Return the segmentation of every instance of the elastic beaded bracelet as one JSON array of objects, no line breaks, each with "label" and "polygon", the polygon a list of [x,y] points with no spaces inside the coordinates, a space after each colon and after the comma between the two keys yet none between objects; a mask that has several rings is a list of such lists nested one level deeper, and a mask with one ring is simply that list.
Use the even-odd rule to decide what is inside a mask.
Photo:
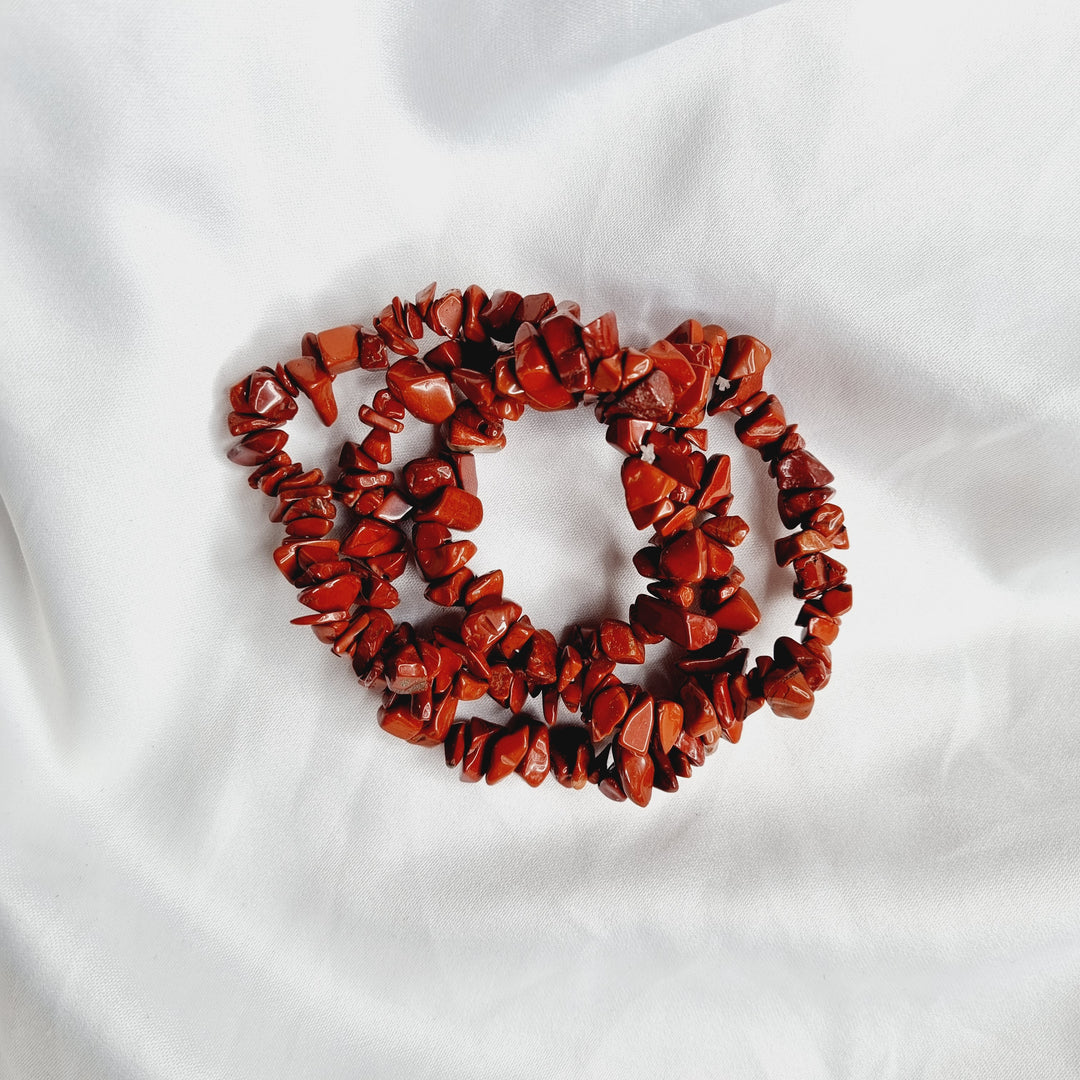
[{"label": "elastic beaded bracelet", "polygon": [[[803,453],[801,439],[783,425],[777,403],[759,390],[769,350],[751,338],[727,339],[723,329],[690,321],[644,352],[620,348],[612,312],[583,327],[576,304],[556,305],[550,295],[485,294],[476,286],[435,299],[434,283],[407,305],[396,299],[375,318],[373,331],[354,324],[304,338],[301,357],[275,369],[263,368],[233,388],[230,431],[246,436],[229,457],[257,467],[249,482],[280,499],[273,519],[286,522],[287,538],[274,557],[315,614],[299,618],[340,654],[349,654],[363,683],[388,689],[379,723],[394,735],[429,745],[445,740],[447,763],[462,765],[462,779],[495,781],[515,770],[536,785],[551,771],[569,788],[593,781],[611,798],[647,804],[653,785],[672,791],[722,736],[736,742],[744,719],[767,698],[776,711],[805,716],[802,682],[824,686],[830,660],[825,638],[835,634],[849,588],[842,584],[843,568],[821,552],[847,543],[840,511],[829,502],[821,465]],[[521,417],[525,403],[544,411],[571,407],[594,401],[612,442],[629,455],[622,474],[628,508],[638,528],[655,527],[653,545],[634,556],[639,573],[656,579],[632,607],[629,624],[607,619],[598,629],[578,628],[560,651],[552,634],[534,629],[517,604],[503,600],[500,570],[474,580],[466,565],[476,550],[470,541],[453,541],[449,527],[474,528],[482,516],[470,451],[504,446],[503,422]],[[808,630],[803,645],[785,638],[747,674],[737,635],[757,622],[758,614],[728,551],[747,531],[741,519],[728,517],[730,468],[726,457],[705,458],[706,434],[700,426],[711,391],[711,409],[740,408],[739,437],[774,462],[783,519],[805,520],[802,534],[777,543],[777,558],[796,562],[796,592],[810,600],[799,617]],[[346,443],[336,491],[287,457],[280,425],[295,415],[297,393],[308,395],[325,424],[337,418],[331,383],[337,374],[355,368],[386,369],[387,385],[359,415],[371,430],[361,444]],[[460,626],[436,627],[429,642],[386,614],[398,601],[391,581],[404,570],[408,556],[399,522],[414,515],[414,550],[433,602],[467,608]],[[666,637],[683,647],[680,703],[656,697],[613,676],[615,664],[644,660],[643,645]],[[447,423],[444,452],[406,465],[403,491],[391,487],[390,436],[401,430],[406,412],[434,425]],[[486,693],[518,715],[528,694],[542,694],[544,722],[517,716],[505,729],[478,718],[454,723],[457,703]],[[332,494],[362,517],[343,542],[327,540],[334,518]],[[587,727],[554,724],[560,699],[571,713],[580,708]],[[448,339],[416,360],[424,325]],[[404,357],[390,366],[387,350]]]}]

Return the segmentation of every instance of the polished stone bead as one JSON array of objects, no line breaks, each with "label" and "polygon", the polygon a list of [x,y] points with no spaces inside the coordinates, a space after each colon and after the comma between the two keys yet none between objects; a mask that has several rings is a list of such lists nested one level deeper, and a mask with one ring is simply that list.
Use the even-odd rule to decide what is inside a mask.
[{"label": "polished stone bead", "polygon": [[278,519],[286,523],[290,522],[298,518],[310,516],[332,519],[336,516],[336,506],[332,499],[318,497],[289,500],[283,513],[278,513],[279,505],[271,516],[272,520]]},{"label": "polished stone bead", "polygon": [[634,664],[644,663],[645,653],[642,643],[635,638],[628,623],[612,619],[604,619],[600,627],[600,636],[601,646],[606,656],[617,663]]},{"label": "polished stone bead", "polygon": [[624,460],[621,470],[621,477],[624,489],[627,508],[632,513],[637,510],[654,505],[671,493],[677,485],[677,481],[655,466],[645,462],[636,456]]},{"label": "polished stone bead", "polygon": [[489,761],[492,742],[504,731],[501,727],[476,717],[469,720],[466,726],[466,734],[465,738],[466,748],[462,760],[462,780],[466,782],[477,782],[484,775]]},{"label": "polished stone bead", "polygon": [[385,343],[378,333],[365,327],[361,327],[359,337],[359,366],[365,370],[380,370],[386,368],[389,361]]},{"label": "polished stone bead", "polygon": [[436,333],[447,338],[457,338],[461,328],[463,315],[463,300],[461,290],[453,289],[437,299],[433,300],[426,313],[425,320],[428,326]]},{"label": "polished stone bead", "polygon": [[658,579],[663,576],[660,569],[660,549],[654,546],[648,546],[637,551],[633,557],[633,564],[638,573],[644,577]]},{"label": "polished stone bead", "polygon": [[852,604],[852,587],[846,583],[829,589],[820,595],[812,599],[810,603],[804,606],[816,614],[822,614],[834,618],[838,618],[851,610]]},{"label": "polished stone bead", "polygon": [[362,453],[381,465],[387,465],[392,459],[392,449],[390,433],[380,428],[375,428],[364,438],[360,445]]},{"label": "polished stone bead", "polygon": [[691,608],[695,603],[697,592],[693,585],[685,584],[657,582],[650,582],[647,586],[647,590],[651,595],[684,608]]},{"label": "polished stone bead", "polygon": [[598,790],[608,798],[616,802],[626,801],[627,797],[621,786],[621,781],[617,772],[613,766],[598,778]]},{"label": "polished stone bead", "polygon": [[455,411],[453,391],[447,378],[444,374],[429,367],[422,360],[407,358],[397,362],[387,370],[388,385],[410,413],[426,423],[437,424],[449,418]]},{"label": "polished stone bead", "polygon": [[796,558],[792,564],[796,575],[795,596],[801,599],[809,599],[819,596],[827,590],[835,588],[844,582],[847,571],[845,566],[829,556],[818,552]]},{"label": "polished stone bead", "polygon": [[463,360],[462,348],[459,342],[452,340],[444,340],[424,354],[423,360],[426,365],[435,370],[448,374],[461,367]]},{"label": "polished stone bead", "polygon": [[643,807],[649,804],[653,787],[654,769],[652,758],[646,753],[636,753],[621,745],[615,745],[614,757],[620,780],[622,789],[633,803]]},{"label": "polished stone bead", "polygon": [[744,445],[756,449],[770,444],[781,438],[786,430],[787,424],[783,409],[778,399],[774,396],[766,396],[764,401],[751,413],[737,421],[735,425],[735,434]]},{"label": "polished stone bead", "polygon": [[491,668],[491,674],[488,687],[488,692],[492,699],[504,708],[508,709],[513,679],[513,671],[507,664],[493,664]]},{"label": "polished stone bead", "polygon": [[471,403],[463,402],[458,407],[451,418],[449,431],[446,443],[447,449],[456,452],[472,453],[481,452],[492,452],[505,448],[506,440],[501,422],[487,420],[479,414]]},{"label": "polished stone bead", "polygon": [[553,362],[557,365],[561,357],[582,347],[581,329],[579,320],[566,311],[556,311],[545,318],[539,326],[539,330]]},{"label": "polished stone bead", "polygon": [[482,414],[493,407],[496,402],[496,393],[490,374],[465,368],[458,368],[450,372],[449,377],[452,384],[463,393],[465,397],[475,405]]},{"label": "polished stone bead", "polygon": [[697,496],[694,503],[698,510],[704,511],[714,507],[722,499],[730,495],[731,485],[730,458],[726,455],[712,455],[707,461]]},{"label": "polished stone bead", "polygon": [[844,528],[844,512],[838,505],[827,503],[815,509],[810,515],[806,523],[806,527],[819,533],[832,542]]},{"label": "polished stone bead", "polygon": [[[605,412],[605,417],[626,416],[645,421],[666,422],[672,418],[675,405],[675,395],[668,376],[661,370],[655,370],[623,391]],[[624,364],[623,373],[624,383],[628,378],[627,369]]]},{"label": "polished stone bead", "polygon": [[831,483],[834,478],[833,474],[815,457],[806,450],[797,450],[778,459],[775,463],[775,473],[778,489],[782,491],[793,490],[820,489]]},{"label": "polished stone bead", "polygon": [[683,729],[684,713],[682,706],[674,701],[666,700],[660,700],[656,706],[656,723],[657,737],[664,753],[669,752],[675,745]]},{"label": "polished stone bead", "polygon": [[637,529],[642,530],[663,521],[671,516],[676,510],[675,504],[667,497],[656,502],[642,506],[630,511],[631,520]]},{"label": "polished stone bead", "polygon": [[228,414],[227,421],[229,433],[234,436],[239,436],[254,432],[273,428],[277,426],[280,421],[268,418],[243,414],[233,411]]},{"label": "polished stone bead", "polygon": [[817,552],[822,552],[831,547],[830,542],[819,533],[811,529],[808,529],[776,540],[774,546],[776,563],[780,566],[786,566],[802,556]]},{"label": "polished stone bead", "polygon": [[376,518],[389,522],[398,522],[411,513],[413,508],[412,503],[396,490],[390,490],[373,514]]},{"label": "polished stone bead", "polygon": [[418,501],[425,500],[441,488],[457,486],[455,471],[450,463],[440,458],[429,457],[411,460],[403,469],[403,479],[407,492]]},{"label": "polished stone bead", "polygon": [[697,319],[687,319],[668,334],[666,340],[675,343],[697,344],[703,342],[703,327]]},{"label": "polished stone bead", "polygon": [[591,371],[587,356],[583,348],[579,347],[565,352],[552,360],[556,376],[565,389],[572,394],[589,392],[593,389]]},{"label": "polished stone bead", "polygon": [[698,382],[700,375],[682,352],[671,342],[665,340],[657,342],[644,351],[653,362],[654,368],[666,373],[677,402]]},{"label": "polished stone bead", "polygon": [[423,337],[424,329],[424,320],[415,304],[411,303],[404,304],[404,324],[411,339],[418,340]]},{"label": "polished stone bead", "polygon": [[288,437],[286,433],[279,429],[269,429],[249,433],[237,444],[228,451],[228,459],[243,466],[259,465],[269,460],[282,450],[286,444]]},{"label": "polished stone bead", "polygon": [[654,725],[654,700],[650,694],[641,694],[633,701],[625,718],[619,734],[619,741],[623,746],[640,754],[647,753]]},{"label": "polished stone bead", "polygon": [[609,444],[616,446],[628,455],[640,455],[647,433],[655,428],[655,422],[635,419],[628,417],[621,417],[609,421],[606,439]]},{"label": "polished stone bead", "polygon": [[529,654],[525,672],[529,688],[532,692],[538,688],[556,683],[558,676],[558,646],[553,634],[549,631],[542,629],[535,629],[530,639]]},{"label": "polished stone bead", "polygon": [[464,595],[464,603],[470,607],[482,599],[494,597],[501,599],[504,582],[504,576],[502,570],[495,570],[476,578],[469,586]]},{"label": "polished stone bead", "polygon": [[522,712],[527,702],[527,686],[524,673],[516,669],[512,674],[509,702],[507,706],[514,715]]},{"label": "polished stone bead", "polygon": [[660,576],[678,582],[695,583],[700,581],[707,575],[709,568],[709,548],[707,536],[699,529],[692,529],[679,535],[665,545],[660,554],[659,565]]},{"label": "polished stone bead", "polygon": [[556,690],[560,694],[576,679],[583,669],[583,660],[577,649],[572,645],[566,645],[560,650],[558,664],[558,676],[556,684]]},{"label": "polished stone bead", "polygon": [[360,578],[352,574],[344,574],[301,591],[298,598],[301,603],[318,611],[335,611],[349,608],[358,596],[361,586]]},{"label": "polished stone bead", "polygon": [[[691,377],[690,382],[676,390],[675,410],[676,414],[675,425],[682,427],[694,427],[701,423],[704,416],[704,410],[713,378],[707,358],[707,347],[699,345],[680,345],[672,346],[688,363]],[[681,371],[681,376],[685,377],[685,371]],[[672,363],[667,367],[675,367]]]},{"label": "polished stone bead", "polygon": [[499,642],[499,652],[508,659],[525,647],[526,643],[531,639],[535,632],[534,628],[527,616],[522,616],[510,628],[505,635]]},{"label": "polished stone bead", "polygon": [[449,576],[466,566],[476,552],[476,546],[472,541],[464,540],[433,548],[417,549],[416,554],[417,565],[425,578],[429,581]]},{"label": "polished stone bead", "polygon": [[462,624],[460,630],[462,641],[471,649],[481,655],[486,655],[497,641],[507,632],[510,627],[522,614],[521,606],[509,600],[504,600],[499,597],[486,597],[471,607]]},{"label": "polished stone bead", "polygon": [[550,734],[548,725],[531,719],[528,723],[529,741],[528,750],[516,770],[530,787],[537,787],[545,780],[550,770],[551,762]]},{"label": "polished stone bead", "polygon": [[466,340],[479,343],[487,340],[487,335],[479,318],[480,312],[488,302],[488,297],[482,288],[474,284],[465,289],[463,296],[462,333]]},{"label": "polished stone bead", "polygon": [[590,730],[593,742],[598,743],[609,736],[623,720],[629,708],[629,698],[622,684],[616,683],[598,692],[589,707]]},{"label": "polished stone bead", "polygon": [[802,672],[811,690],[816,692],[828,683],[831,671],[831,653],[823,643],[815,642],[809,645],[798,642],[789,637],[781,637],[776,642],[774,648],[774,657],[778,666],[789,668],[793,663]]},{"label": "polished stone bead", "polygon": [[398,433],[404,429],[404,424],[399,420],[384,416],[368,405],[362,405],[359,410],[359,419],[368,426],[381,429],[390,433]]},{"label": "polished stone bead", "polygon": [[593,363],[619,352],[619,338],[615,313],[607,312],[581,328],[582,343],[589,361]]},{"label": "polished stone bead", "polygon": [[447,766],[453,768],[462,762],[466,747],[466,724],[462,722],[456,722],[451,725],[444,743],[444,755]]},{"label": "polished stone bead", "polygon": [[730,688],[731,675],[726,672],[719,672],[714,675],[711,690],[712,703],[721,728],[726,738],[732,742],[737,742],[742,728],[736,731],[733,739],[730,734],[739,722],[735,714]]},{"label": "polished stone bead", "polygon": [[699,768],[704,764],[705,756],[703,745],[700,739],[691,735],[685,728],[680,734],[677,740],[675,749],[677,749],[686,755],[692,765]]},{"label": "polished stone bead", "polygon": [[437,287],[437,283],[434,281],[416,293],[415,304],[417,309],[422,317],[426,317],[428,311],[435,296]]},{"label": "polished stone bead", "polygon": [[439,522],[450,528],[462,531],[472,531],[480,525],[483,517],[483,507],[481,501],[475,496],[460,488],[452,487],[441,488],[430,505],[416,512],[414,517],[417,522]]},{"label": "polished stone bead", "polygon": [[706,536],[707,548],[707,570],[706,577],[712,580],[718,580],[723,578],[732,570],[734,563],[734,556],[728,548]]},{"label": "polished stone bead", "polygon": [[803,719],[810,715],[814,701],[814,695],[805,677],[797,667],[785,668],[777,665],[771,668],[764,678],[764,697],[775,714],[781,716]]},{"label": "polished stone bead", "polygon": [[610,394],[618,390],[622,382],[622,359],[620,353],[609,357],[603,358],[594,365],[591,375],[591,381],[594,392],[598,394]]},{"label": "polished stone bead", "polygon": [[330,426],[336,421],[338,413],[337,405],[332,386],[332,376],[312,357],[301,357],[288,361],[285,368],[291,379],[312,402],[323,425]]},{"label": "polished stone bead", "polygon": [[739,546],[749,533],[749,526],[741,517],[735,516],[712,517],[703,523],[701,528],[709,537],[729,547]]},{"label": "polished stone bead", "polygon": [[[339,477],[338,484],[339,490],[355,491],[372,491],[376,489],[388,489],[393,482],[393,472],[379,470],[378,463],[374,463],[376,471],[346,471]],[[380,493],[380,499],[385,494],[385,490]]]},{"label": "polished stone bead", "polygon": [[691,762],[687,755],[677,748],[673,748],[668,755],[668,759],[674,773],[677,777],[688,778],[692,775]]},{"label": "polished stone bead", "polygon": [[769,462],[769,473],[771,477],[776,477],[776,464],[780,458],[805,449],[805,441],[797,431],[797,425],[789,425],[783,436],[775,442],[759,448],[758,452],[763,461]]},{"label": "polished stone bead", "polygon": [[413,530],[413,544],[416,549],[424,549],[435,548],[452,541],[452,534],[446,526],[437,522],[415,523]]},{"label": "polished stone bead", "polygon": [[[265,367],[259,369],[233,386],[230,391],[230,404],[234,412],[242,416],[259,418],[267,426],[276,426],[290,420],[297,412],[296,402],[273,370]],[[245,432],[234,432],[241,435]]]},{"label": "polished stone bead", "polygon": [[549,725],[554,725],[558,720],[559,693],[553,685],[543,688],[541,693],[542,707],[542,711],[545,723]]},{"label": "polished stone bead", "polygon": [[486,783],[494,784],[512,774],[525,757],[529,747],[529,730],[526,724],[505,729],[492,743],[491,758],[486,771]]},{"label": "polished stone bead", "polygon": [[580,790],[586,786],[589,772],[592,764],[592,755],[586,730],[577,726],[559,725],[550,730],[551,769],[558,783],[564,787]]},{"label": "polished stone bead", "polygon": [[414,645],[405,645],[388,660],[386,666],[386,684],[388,689],[401,694],[416,694],[428,687],[429,680],[418,651]]},{"label": "polished stone bead", "polygon": [[423,745],[433,746],[443,743],[447,737],[451,726],[456,716],[459,700],[452,694],[445,693],[436,700],[431,720],[426,723],[423,732],[423,739],[418,741]]},{"label": "polished stone bead", "polygon": [[720,374],[729,381],[739,380],[756,373],[760,374],[771,360],[771,351],[764,343],[749,335],[738,335],[727,339]]},{"label": "polished stone bead", "polygon": [[389,733],[410,742],[422,733],[425,723],[424,719],[412,712],[409,699],[397,699],[393,705],[380,707],[377,714],[377,720],[380,726]]},{"label": "polished stone bead", "polygon": [[489,335],[496,340],[504,342],[512,341],[518,326],[518,319],[514,316],[522,301],[521,295],[513,291],[499,290],[492,294],[489,300],[480,311],[481,324]]},{"label": "polished stone bead", "polygon": [[291,625],[306,626],[329,625],[348,620],[348,611],[339,609],[297,617],[290,620]]},{"label": "polished stone bead", "polygon": [[687,678],[680,688],[680,698],[684,713],[683,730],[692,736],[699,736],[718,727],[719,721],[710,696],[694,678]]},{"label": "polished stone bead", "polygon": [[525,322],[519,328],[514,339],[514,375],[533,407],[543,410],[555,410],[573,407],[575,400],[554,375],[542,338],[531,323]]},{"label": "polished stone bead", "polygon": [[431,602],[441,606],[450,607],[459,603],[462,591],[466,588],[473,578],[472,572],[467,569],[460,569],[448,577],[432,583],[426,588],[424,595]]},{"label": "polished stone bead", "polygon": [[709,644],[717,637],[718,625],[712,618],[685,610],[674,605],[647,595],[639,595],[632,608],[632,623],[636,620],[649,632],[662,635],[687,649],[697,649]]},{"label": "polished stone bead", "polygon": [[678,779],[668,753],[664,752],[655,741],[650,748],[650,754],[654,767],[654,774],[653,783],[654,789],[667,793],[677,792],[678,788]]},{"label": "polished stone bead", "polygon": [[[620,386],[623,392],[649,375],[653,368],[653,359],[646,353],[630,347],[622,351],[621,357],[622,374]],[[670,388],[670,380],[666,383]]]},{"label": "polished stone bead", "polygon": [[760,621],[760,611],[750,594],[740,587],[735,593],[709,614],[718,628],[736,634],[742,634],[756,626]]},{"label": "polished stone bead", "polygon": [[549,314],[555,311],[556,305],[553,296],[549,293],[539,293],[524,296],[515,315],[523,323],[538,324]]},{"label": "polished stone bead", "polygon": [[290,536],[310,538],[316,538],[325,536],[332,530],[333,522],[325,517],[301,517],[289,521],[286,525],[286,533]]},{"label": "polished stone bead", "polygon": [[360,368],[359,325],[345,325],[320,332],[317,336],[318,355],[327,372],[333,377],[345,372]]},{"label": "polished stone bead", "polygon": [[448,692],[453,685],[455,677],[460,670],[462,662],[460,656],[445,648],[438,647],[439,661],[438,671],[433,677],[433,690],[439,694]]},{"label": "polished stone bead", "polygon": [[800,620],[800,625],[805,625],[805,635],[819,640],[826,645],[831,645],[837,638],[840,627],[840,620],[823,615],[811,614],[803,624]]},{"label": "polished stone bead", "polygon": [[478,700],[484,697],[489,688],[488,683],[463,669],[456,674],[454,685],[454,694],[462,700]]},{"label": "polished stone bead", "polygon": [[813,511],[828,502],[835,491],[831,486],[807,491],[778,491],[778,507],[781,519],[784,525],[789,528],[799,525],[801,520]]},{"label": "polished stone bead", "polygon": [[764,703],[763,698],[755,696],[751,691],[747,675],[737,674],[729,678],[728,686],[736,723],[742,723],[747,717],[761,708]]},{"label": "polished stone bead", "polygon": [[403,545],[404,538],[399,530],[390,524],[369,518],[360,521],[349,535],[342,543],[341,550],[344,555],[351,557],[364,557],[382,554],[397,550]]},{"label": "polished stone bead", "polygon": [[395,314],[393,305],[391,304],[383,308],[374,320],[376,333],[380,336],[390,350],[400,355],[413,356],[418,353],[418,346],[410,339],[406,325],[402,325]]}]

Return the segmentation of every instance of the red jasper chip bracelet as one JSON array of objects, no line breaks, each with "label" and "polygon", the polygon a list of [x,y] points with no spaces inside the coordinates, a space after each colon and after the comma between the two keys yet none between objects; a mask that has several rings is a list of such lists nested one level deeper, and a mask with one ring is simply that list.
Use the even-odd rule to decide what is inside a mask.
[{"label": "red jasper chip bracelet", "polygon": [[[258,370],[231,388],[229,431],[240,438],[228,457],[253,470],[248,483],[277,499],[270,518],[286,528],[273,559],[311,613],[294,619],[351,662],[362,684],[385,691],[377,719],[385,731],[420,745],[444,745],[447,764],[461,767],[462,780],[495,782],[515,771],[535,787],[551,772],[567,788],[596,784],[609,798],[647,805],[654,787],[672,792],[722,739],[738,742],[745,718],[767,702],[778,715],[806,717],[831,671],[830,646],[852,601],[845,568],[825,552],[848,545],[843,513],[831,500],[833,476],[806,448],[775,397],[762,391],[762,376],[772,354],[759,340],[689,320],[645,350],[621,347],[613,312],[584,325],[576,303],[556,304],[550,294],[485,293],[476,285],[437,296],[433,283],[408,304],[395,297],[368,326],[353,324],[303,336],[300,357]],[[627,454],[621,473],[626,505],[635,527],[654,531],[633,565],[650,582],[622,620],[572,628],[560,639],[533,625],[519,604],[505,597],[502,570],[475,575],[469,567],[477,546],[453,533],[475,530],[483,518],[473,454],[504,448],[506,425],[526,409],[559,410],[592,403],[611,443]],[[731,553],[749,531],[743,519],[730,515],[730,459],[707,452],[706,414],[737,413],[736,437],[759,452],[777,482],[780,519],[795,532],[776,541],[777,564],[793,566],[803,640],[785,637],[749,668],[739,638],[761,618]],[[358,413],[367,435],[342,447],[335,479],[291,461],[283,428],[306,396],[326,426],[338,418],[333,380],[353,369],[383,370],[386,383]],[[390,615],[400,600],[395,584],[412,558],[427,582],[426,598],[449,611],[463,609],[424,633]],[[667,639],[678,647],[678,691],[662,695],[618,678],[617,665],[644,663],[646,646]],[[392,472],[392,440],[411,416],[441,431],[440,450]],[[486,695],[511,712],[505,727],[476,717],[458,721],[460,705]],[[332,538],[338,503],[355,519],[343,537]],[[419,356],[426,330],[443,339]],[[541,717],[524,714],[529,699],[541,698]],[[560,722],[560,707],[580,719]]]}]

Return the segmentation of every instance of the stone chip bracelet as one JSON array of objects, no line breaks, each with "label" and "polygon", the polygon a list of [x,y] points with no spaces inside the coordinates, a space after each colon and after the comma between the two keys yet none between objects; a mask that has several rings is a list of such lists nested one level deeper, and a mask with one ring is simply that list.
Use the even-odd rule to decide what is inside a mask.
[{"label": "stone chip bracelet", "polygon": [[[252,469],[248,483],[276,500],[270,516],[286,533],[272,557],[309,613],[294,619],[351,662],[361,684],[384,691],[377,721],[386,732],[419,745],[444,746],[446,760],[466,780],[494,783],[515,772],[534,787],[552,773],[561,785],[579,790],[591,782],[610,798],[647,806],[654,788],[670,792],[724,740],[738,742],[745,719],[766,703],[779,715],[805,719],[831,674],[831,645],[852,602],[845,567],[826,552],[849,546],[843,512],[833,501],[833,474],[812,454],[762,379],[772,353],[760,340],[690,319],[646,349],[621,346],[614,312],[583,324],[578,304],[502,290],[489,296],[476,285],[437,296],[434,282],[407,303],[396,297],[368,325],[350,324],[303,337],[300,357],[253,372],[230,390],[231,461]],[[632,525],[653,534],[632,562],[649,584],[630,606],[625,619],[571,627],[560,636],[534,625],[520,605],[504,596],[504,572],[470,570],[477,545],[463,537],[483,520],[474,456],[506,446],[506,426],[530,407],[542,411],[569,409],[591,403],[609,441],[626,455],[620,474]],[[732,514],[730,458],[707,452],[706,415],[736,414],[735,437],[759,453],[777,484],[779,516],[790,532],[775,542],[776,563],[793,568],[801,640],[785,636],[751,665],[739,639],[761,619],[731,552],[748,534],[746,522]],[[284,427],[307,397],[324,425],[337,421],[334,379],[356,369],[385,372],[385,383],[358,412],[367,435],[343,444],[333,480],[290,459]],[[428,633],[393,619],[398,579],[412,559],[428,584],[424,596],[447,613]],[[647,646],[666,640],[676,645],[678,690],[661,693],[619,678],[617,666],[644,664]],[[439,449],[392,471],[392,440],[412,417],[437,429]],[[511,714],[506,725],[457,716],[463,704],[487,695]],[[426,330],[443,339],[419,356]],[[334,539],[338,503],[349,521]],[[540,698],[539,715],[526,711],[530,698]]]}]

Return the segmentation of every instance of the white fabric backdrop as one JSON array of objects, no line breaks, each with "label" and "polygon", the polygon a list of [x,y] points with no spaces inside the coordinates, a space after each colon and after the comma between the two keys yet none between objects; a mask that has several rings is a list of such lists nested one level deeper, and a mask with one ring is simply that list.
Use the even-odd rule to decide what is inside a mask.
[{"label": "white fabric backdrop", "polygon": [[[326,1],[182,5],[54,0],[3,5],[0,525],[0,1074],[4,1079],[441,1077],[1056,1078],[1080,1075],[1080,738],[1077,719],[1080,216],[1080,10],[1069,0],[799,0],[773,7],[737,0],[458,4]],[[847,558],[858,601],[835,648],[836,676],[804,724],[757,713],[738,748],[722,748],[676,796],[657,795],[647,811],[547,785],[462,786],[440,761],[377,730],[372,696],[306,631],[288,626],[296,598],[269,561],[268,504],[224,458],[225,388],[255,366],[294,355],[302,332],[370,316],[395,293],[410,295],[431,280],[577,297],[588,318],[614,307],[626,340],[651,341],[690,315],[763,337],[775,350],[769,383],[837,478],[854,545]],[[504,454],[480,462],[487,513],[475,565],[506,568],[509,592],[543,625],[623,611],[638,589],[614,453],[585,414],[523,419]],[[716,421],[711,445],[735,456],[738,507],[756,529],[740,558],[766,617],[751,644],[763,652],[794,618],[789,576],[767,561],[776,530],[771,482]],[[347,431],[307,426],[295,442],[309,463]],[[346,418],[373,385],[357,375]]]}]

